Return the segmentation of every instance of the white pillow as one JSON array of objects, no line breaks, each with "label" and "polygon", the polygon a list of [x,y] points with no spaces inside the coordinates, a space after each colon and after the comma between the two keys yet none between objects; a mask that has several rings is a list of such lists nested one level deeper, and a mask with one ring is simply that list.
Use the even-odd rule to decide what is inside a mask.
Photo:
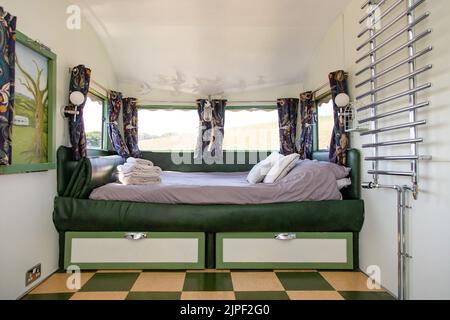
[{"label": "white pillow", "polygon": [[337,184],[340,191],[341,190],[347,187],[352,185],[351,179],[349,178],[344,178],[346,179],[341,179],[337,180]]},{"label": "white pillow", "polygon": [[270,156],[253,167],[249,174],[247,178],[247,181],[251,184],[257,184],[263,182],[264,179],[276,162],[283,157],[283,156],[278,153],[279,152],[275,152],[270,155]]},{"label": "white pillow", "polygon": [[300,158],[300,154],[294,154],[287,156],[283,157],[276,162],[270,171],[267,175],[264,180],[264,183],[268,184],[275,183],[279,181],[285,177],[295,166]]}]

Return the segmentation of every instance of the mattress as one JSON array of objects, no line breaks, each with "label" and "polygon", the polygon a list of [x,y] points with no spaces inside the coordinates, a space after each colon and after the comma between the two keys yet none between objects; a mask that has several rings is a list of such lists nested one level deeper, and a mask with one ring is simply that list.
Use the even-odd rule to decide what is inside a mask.
[{"label": "mattress", "polygon": [[274,184],[263,184],[251,185],[246,180],[248,173],[202,173],[162,172],[162,183],[153,185],[126,186],[119,183],[111,183],[93,190],[90,196],[90,200],[104,200],[164,204],[194,204],[198,205],[219,204],[233,204],[237,205],[287,203],[309,201],[322,201],[341,200],[342,196],[335,181],[348,175],[348,171],[334,164],[322,162],[305,160],[299,161],[293,170],[282,180]]}]

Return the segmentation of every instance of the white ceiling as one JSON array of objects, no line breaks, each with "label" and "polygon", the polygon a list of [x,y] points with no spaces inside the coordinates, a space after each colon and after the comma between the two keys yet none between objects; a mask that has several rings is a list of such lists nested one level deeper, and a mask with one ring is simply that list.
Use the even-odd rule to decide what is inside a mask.
[{"label": "white ceiling", "polygon": [[266,87],[299,83],[303,81],[316,48],[349,0],[125,0],[73,0],[82,7],[84,14],[100,36],[112,60],[119,82],[141,86],[144,91],[149,88],[199,94],[218,94],[224,92],[239,92]]}]

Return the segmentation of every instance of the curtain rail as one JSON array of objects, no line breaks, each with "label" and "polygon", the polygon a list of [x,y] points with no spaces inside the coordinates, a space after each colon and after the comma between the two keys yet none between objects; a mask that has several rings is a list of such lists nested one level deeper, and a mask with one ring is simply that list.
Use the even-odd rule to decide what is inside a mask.
[{"label": "curtain rail", "polygon": [[[192,105],[196,105],[196,102],[191,100],[192,101],[179,101],[159,100],[141,100],[140,103],[149,105],[156,104],[163,104],[174,105],[179,104]],[[278,100],[271,100],[251,101],[230,101],[232,100],[228,101],[228,104],[277,104]]]}]

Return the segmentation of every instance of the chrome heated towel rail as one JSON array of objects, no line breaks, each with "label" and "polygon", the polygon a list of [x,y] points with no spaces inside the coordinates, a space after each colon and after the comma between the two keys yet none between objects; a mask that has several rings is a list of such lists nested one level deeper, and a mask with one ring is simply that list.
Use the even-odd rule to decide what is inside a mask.
[{"label": "chrome heated towel rail", "polygon": [[[430,53],[434,48],[423,44],[432,30],[423,27],[424,22],[430,18],[429,11],[419,14],[415,11],[422,8],[426,0],[365,0],[360,9],[365,13],[359,22],[363,30],[357,35],[361,42],[357,49],[359,56],[355,62],[361,66],[355,75],[362,78],[357,80],[356,89],[357,110],[359,114],[358,125],[368,125],[367,129],[360,132],[361,136],[369,136],[372,142],[363,144],[362,148],[369,154],[363,159],[372,165],[368,173],[373,179],[363,184],[364,189],[391,189],[397,191],[398,235],[398,298],[402,300],[407,299],[408,291],[407,261],[412,257],[408,254],[406,218],[408,195],[412,194],[413,199],[417,199],[419,191],[418,170],[420,160],[432,160],[431,156],[419,155],[418,145],[425,140],[418,135],[418,128],[427,124],[426,120],[418,119],[418,111],[431,105],[430,101],[418,98],[426,96],[426,91],[431,87],[431,83],[418,84],[418,76],[432,69],[433,65],[417,66],[417,59]],[[384,184],[379,181],[388,176],[394,176],[398,179],[409,179],[403,184]],[[393,146],[409,146],[409,150],[397,155]],[[394,133],[397,138],[390,140],[385,138],[385,133]],[[402,163],[408,164],[407,168],[400,168]],[[395,165],[395,169],[385,168]]]}]

